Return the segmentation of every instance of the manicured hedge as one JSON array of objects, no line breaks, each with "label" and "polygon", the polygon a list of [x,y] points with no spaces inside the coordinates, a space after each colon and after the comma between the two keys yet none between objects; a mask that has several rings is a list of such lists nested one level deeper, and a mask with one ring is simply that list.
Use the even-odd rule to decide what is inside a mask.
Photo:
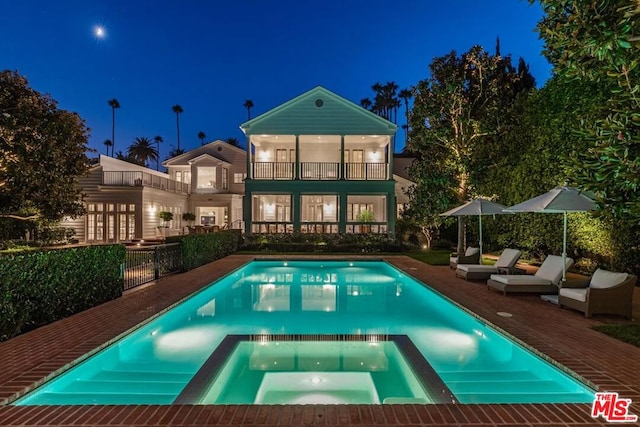
[{"label": "manicured hedge", "polygon": [[256,235],[248,237],[242,249],[249,251],[288,252],[333,253],[345,252],[355,254],[362,253],[403,252],[413,250],[413,246],[393,239],[385,235],[367,234],[363,235],[355,234],[346,234],[342,235],[334,234],[312,234],[291,233],[287,234]]},{"label": "manicured hedge", "polygon": [[242,236],[234,230],[226,231],[213,233],[195,234],[180,236],[171,236],[166,239],[166,243],[178,242],[181,244],[182,252],[183,270],[187,271],[226,256],[236,251]]},{"label": "manicured hedge", "polygon": [[3,340],[121,296],[123,288],[122,268],[125,257],[125,248],[121,245],[104,245],[54,250],[11,253],[0,256],[0,340]]}]

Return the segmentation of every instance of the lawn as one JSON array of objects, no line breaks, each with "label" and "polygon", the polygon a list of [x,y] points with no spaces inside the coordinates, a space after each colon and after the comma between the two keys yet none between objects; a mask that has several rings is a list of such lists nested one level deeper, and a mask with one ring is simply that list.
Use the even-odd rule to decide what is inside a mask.
[{"label": "lawn", "polygon": [[451,250],[435,250],[431,249],[426,251],[406,253],[406,255],[422,262],[432,265],[449,265],[449,258],[451,254]]}]

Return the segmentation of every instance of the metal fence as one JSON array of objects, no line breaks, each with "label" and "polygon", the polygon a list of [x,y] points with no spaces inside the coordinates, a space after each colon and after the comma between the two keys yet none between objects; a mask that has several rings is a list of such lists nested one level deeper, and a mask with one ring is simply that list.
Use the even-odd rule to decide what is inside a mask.
[{"label": "metal fence", "polygon": [[124,279],[124,291],[160,278],[182,269],[182,255],[181,248],[179,243],[171,243],[153,246],[127,247],[126,252]]}]

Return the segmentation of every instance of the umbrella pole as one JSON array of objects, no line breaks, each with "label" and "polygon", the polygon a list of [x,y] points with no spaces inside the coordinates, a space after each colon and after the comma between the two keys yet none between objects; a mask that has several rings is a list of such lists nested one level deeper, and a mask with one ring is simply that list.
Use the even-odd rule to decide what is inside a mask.
[{"label": "umbrella pole", "polygon": [[563,233],[563,249],[562,256],[563,268],[562,281],[564,282],[566,279],[566,259],[567,253],[566,255],[567,239],[567,211],[564,211]]},{"label": "umbrella pole", "polygon": [[483,255],[482,246],[482,216],[480,213],[479,218],[479,247],[480,259],[479,257],[480,262],[478,263],[482,264],[482,253]]}]

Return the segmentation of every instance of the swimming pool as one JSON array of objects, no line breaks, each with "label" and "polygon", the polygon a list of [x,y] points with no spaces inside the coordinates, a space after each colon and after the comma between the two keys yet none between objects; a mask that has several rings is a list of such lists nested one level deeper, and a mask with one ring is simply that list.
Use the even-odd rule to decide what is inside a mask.
[{"label": "swimming pool", "polygon": [[[220,280],[117,342],[17,401],[16,405],[62,404],[144,404],[199,403],[269,403],[277,395],[279,403],[298,402],[311,403],[308,397],[318,385],[337,384],[336,380],[348,376],[350,380],[323,393],[323,403],[362,403],[350,400],[355,395],[369,403],[428,402],[432,399],[429,389],[438,380],[459,403],[592,403],[595,391],[513,342],[432,290],[384,262],[276,261],[254,261]],[[383,341],[385,349],[371,356],[383,370],[363,370],[346,363],[351,353],[364,357],[369,346],[381,346]],[[279,370],[251,368],[253,361],[292,362],[298,367]],[[255,393],[224,391],[225,384],[236,382],[239,377],[244,381],[238,390],[256,389]],[[308,395],[287,385],[298,380],[310,383]],[[258,358],[264,344],[281,347],[276,353]],[[403,373],[403,384],[391,384],[389,372]],[[312,361],[328,363],[324,369],[299,368]],[[340,356],[333,359],[318,350],[334,346],[330,354]],[[361,340],[368,347],[357,348]],[[419,374],[425,370],[435,374]]]}]

